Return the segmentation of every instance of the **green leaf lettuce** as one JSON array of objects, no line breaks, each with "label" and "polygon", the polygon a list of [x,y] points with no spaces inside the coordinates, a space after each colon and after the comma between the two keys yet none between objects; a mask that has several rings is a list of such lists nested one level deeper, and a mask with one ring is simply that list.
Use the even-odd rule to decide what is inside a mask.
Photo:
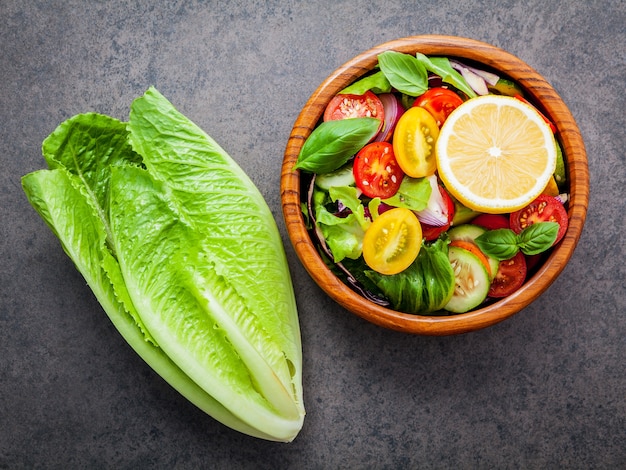
[{"label": "green leaf lettuce", "polygon": [[58,237],[62,245],[88,283],[112,322],[137,353],[179,392],[216,419],[241,432],[267,440],[290,441],[298,434],[303,422],[301,342],[295,300],[282,243],[271,212],[252,181],[215,141],[180,113],[155,88],[151,88],[133,103],[128,124],[97,114],[79,115],[60,125],[43,143],[43,153],[49,168],[23,176],[22,185],[30,202]]}]

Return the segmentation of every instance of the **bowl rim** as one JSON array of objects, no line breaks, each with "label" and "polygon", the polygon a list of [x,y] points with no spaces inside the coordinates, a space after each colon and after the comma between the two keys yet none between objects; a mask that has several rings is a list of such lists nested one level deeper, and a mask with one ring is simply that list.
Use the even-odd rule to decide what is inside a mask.
[{"label": "bowl rim", "polygon": [[[419,335],[447,335],[465,333],[494,325],[519,312],[543,293],[558,277],[573,254],[585,222],[589,196],[589,178],[586,152],[582,136],[573,116],[554,88],[534,69],[519,58],[496,46],[470,38],[442,35],[417,35],[388,41],[359,54],[332,72],[317,88],[305,103],[292,128],[285,151],[281,171],[280,191],[283,215],[289,237],[298,257],[313,280],[336,302],[349,311],[372,323],[385,328]],[[533,276],[515,293],[486,306],[466,313],[447,316],[431,316],[402,313],[376,304],[364,298],[338,278],[325,264],[307,230],[300,204],[300,170],[293,170],[301,146],[320,120],[327,103],[336,93],[372,69],[377,62],[377,55],[388,50],[409,53],[421,52],[426,55],[439,55],[474,61],[496,70],[518,83],[529,98],[555,124],[566,162],[570,188],[568,206],[569,225],[566,234]]]}]

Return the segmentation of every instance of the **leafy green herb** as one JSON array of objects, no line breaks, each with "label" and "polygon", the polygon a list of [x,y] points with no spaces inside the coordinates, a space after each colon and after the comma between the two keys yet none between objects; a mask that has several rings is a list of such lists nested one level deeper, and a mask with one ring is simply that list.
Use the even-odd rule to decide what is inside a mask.
[{"label": "leafy green herb", "polygon": [[542,222],[532,224],[525,228],[518,236],[518,245],[523,253],[527,255],[535,255],[543,252],[554,244],[559,230],[559,224],[555,222]]},{"label": "leafy green herb", "polygon": [[374,137],[378,130],[381,121],[375,118],[363,117],[328,121],[322,123],[314,129],[303,145],[294,168],[320,174],[328,173],[336,170],[346,163],[351,157]]},{"label": "leafy green herb", "polygon": [[424,93],[428,88],[428,76],[426,68],[414,56],[394,51],[386,51],[378,55],[378,60],[380,68],[392,86],[400,92],[412,96],[418,96]]},{"label": "leafy green herb", "polygon": [[417,61],[423,65],[425,69],[441,77],[443,81],[452,85],[466,94],[470,98],[478,96],[477,95],[460,73],[453,69],[447,57],[429,57],[421,53],[417,53],[416,56]]},{"label": "leafy green herb", "polygon": [[510,229],[500,229],[487,231],[475,239],[476,245],[487,255],[498,260],[506,260],[511,258],[517,254],[520,250],[527,255],[533,255],[541,253],[550,248],[554,243],[558,233],[559,225],[555,222],[538,222],[527,227],[518,234]]},{"label": "leafy green herb", "polygon": [[376,94],[389,93],[392,89],[390,82],[382,71],[378,71],[359,80],[350,85],[341,91],[340,94],[354,94],[361,95],[370,90]]},{"label": "leafy green herb", "polygon": [[518,242],[518,238],[516,234],[513,230],[505,228],[487,231],[475,239],[475,241],[483,253],[497,260],[506,260],[511,258],[516,255],[519,250]]}]

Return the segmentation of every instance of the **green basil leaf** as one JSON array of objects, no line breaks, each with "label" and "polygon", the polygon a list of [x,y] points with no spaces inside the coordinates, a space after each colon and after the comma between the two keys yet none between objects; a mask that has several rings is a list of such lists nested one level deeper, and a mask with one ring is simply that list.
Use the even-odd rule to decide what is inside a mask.
[{"label": "green basil leaf", "polygon": [[374,93],[378,94],[385,93],[389,93],[392,89],[391,84],[382,71],[378,71],[359,80],[350,85],[341,91],[340,94],[354,94],[361,95],[370,90]]},{"label": "green basil leaf", "polygon": [[374,137],[378,130],[381,121],[374,118],[363,117],[329,121],[324,122],[315,128],[303,145],[294,168],[320,174],[329,173],[341,167],[357,152]]},{"label": "green basil leaf", "polygon": [[424,93],[428,88],[428,74],[425,68],[414,56],[393,51],[386,51],[377,56],[380,68],[392,86],[400,92],[412,96],[418,96]]},{"label": "green basil leaf", "polygon": [[526,227],[518,236],[518,245],[523,253],[527,255],[533,255],[541,253],[550,248],[554,243],[558,234],[559,224],[555,222],[537,222]]},{"label": "green basil leaf", "polygon": [[506,260],[511,258],[517,254],[519,250],[517,234],[510,229],[502,229],[490,230],[482,234],[475,239],[475,242],[484,254],[492,258],[499,260]]},{"label": "green basil leaf", "polygon": [[383,200],[384,203],[396,207],[403,207],[411,210],[418,211],[425,209],[428,204],[432,190],[429,180],[426,178],[414,178],[404,177],[402,182],[396,194],[390,198]]},{"label": "green basil leaf", "polygon": [[466,94],[469,98],[476,97],[477,95],[460,73],[453,69],[449,61],[446,57],[428,57],[421,53],[417,53],[416,58],[425,68],[427,70],[441,77],[443,81],[452,85]]}]

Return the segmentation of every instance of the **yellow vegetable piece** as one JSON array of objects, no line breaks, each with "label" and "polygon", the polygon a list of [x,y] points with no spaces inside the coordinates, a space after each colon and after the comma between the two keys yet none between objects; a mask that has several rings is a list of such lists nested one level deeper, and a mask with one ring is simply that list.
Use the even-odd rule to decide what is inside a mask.
[{"label": "yellow vegetable piece", "polygon": [[428,111],[420,107],[411,107],[399,119],[393,134],[393,148],[396,159],[403,172],[409,176],[416,178],[428,176],[434,174],[437,168],[437,164],[435,156],[435,146],[439,133],[439,128],[435,119]]}]

